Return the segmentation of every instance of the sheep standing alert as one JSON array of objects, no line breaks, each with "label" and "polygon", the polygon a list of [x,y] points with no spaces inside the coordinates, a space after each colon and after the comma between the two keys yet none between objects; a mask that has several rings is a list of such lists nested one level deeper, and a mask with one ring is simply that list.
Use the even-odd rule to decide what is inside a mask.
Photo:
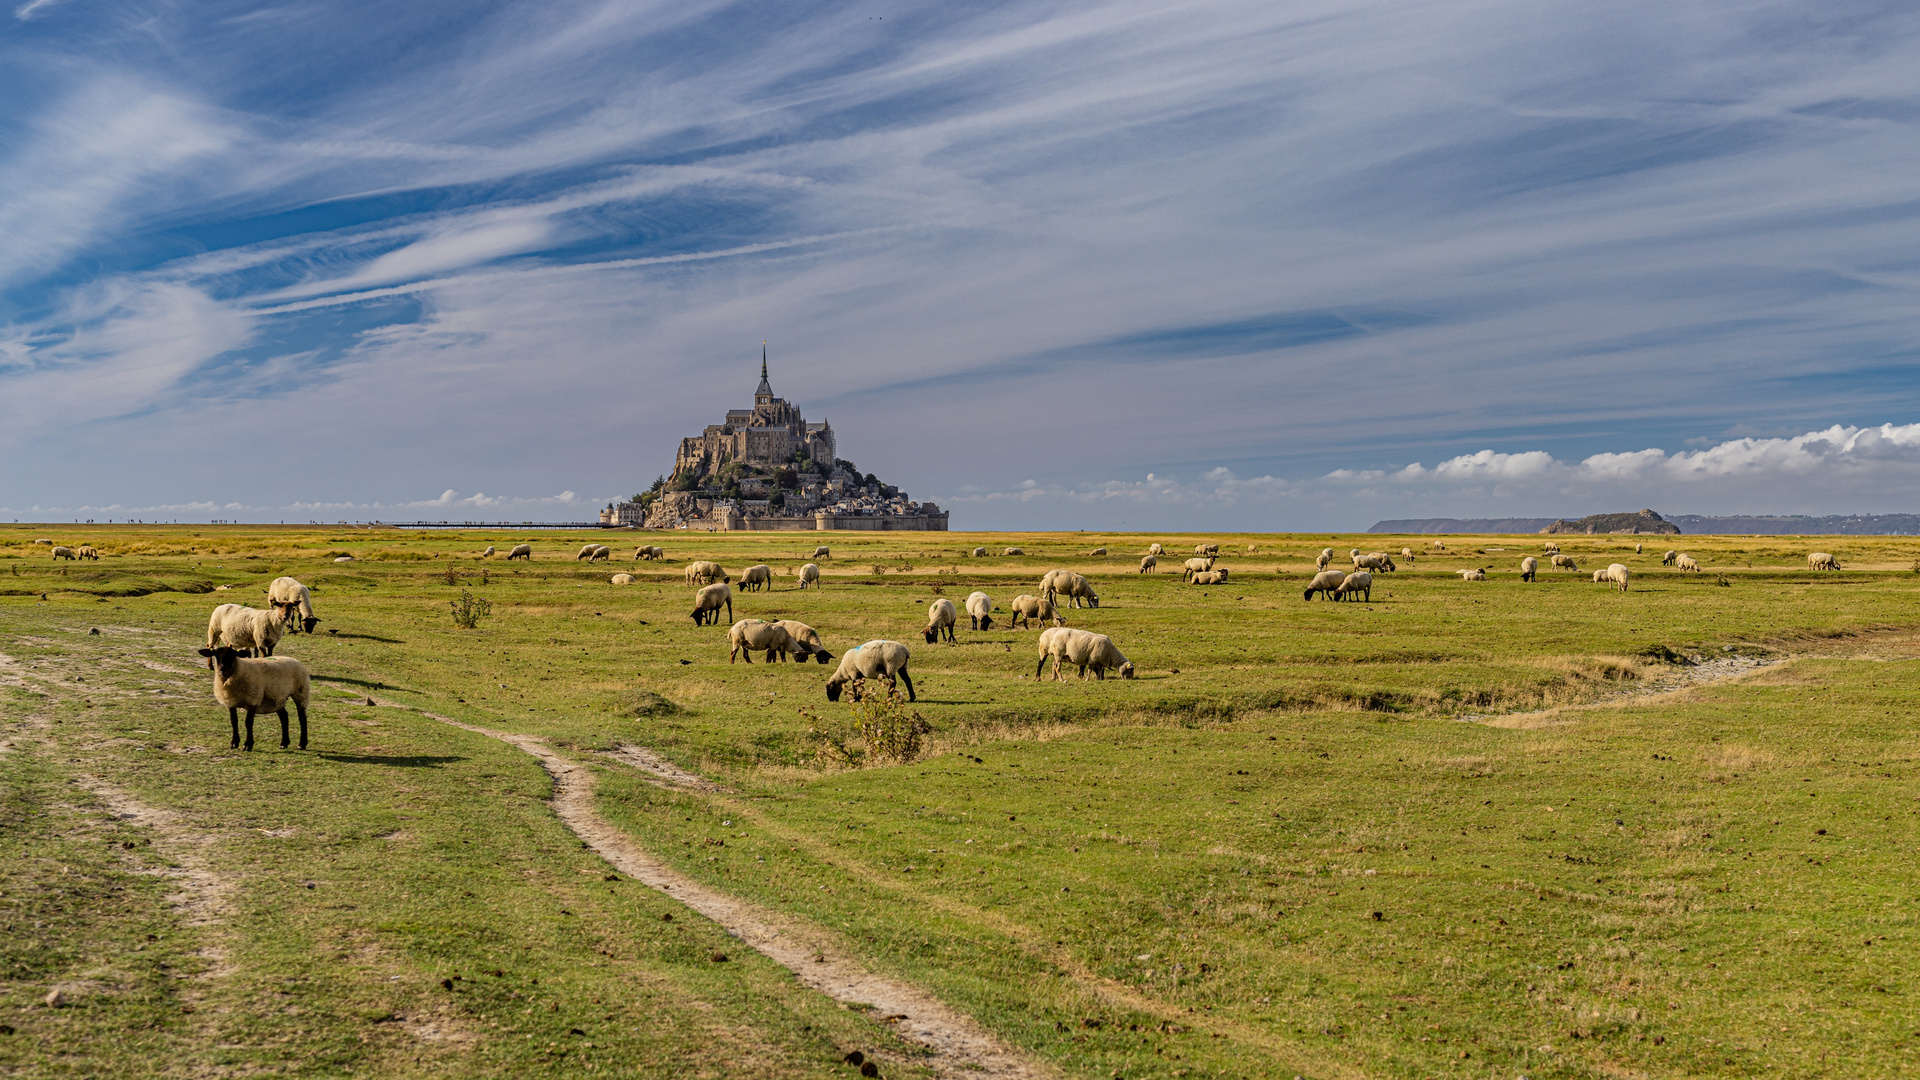
[{"label": "sheep standing alert", "polygon": [[943,635],[950,644],[955,642],[954,627],[957,622],[957,611],[951,600],[941,597],[928,606],[928,623],[923,632],[927,644],[936,644]]},{"label": "sheep standing alert", "polygon": [[910,658],[909,648],[899,642],[877,639],[852,648],[844,654],[835,673],[828,681],[826,688],[828,701],[839,701],[843,687],[856,679],[883,679],[892,688],[897,680],[906,687],[909,702],[916,701],[915,690],[907,669]]},{"label": "sheep standing alert", "polygon": [[1320,570],[1309,583],[1303,594],[1303,600],[1311,601],[1315,593],[1321,593],[1327,599],[1337,599],[1337,591],[1346,578],[1345,572],[1337,570]]},{"label": "sheep standing alert", "polygon": [[975,591],[966,598],[964,605],[969,616],[971,629],[978,631],[990,630],[993,624],[990,613],[992,608],[992,603],[988,595],[983,592]]},{"label": "sheep standing alert", "polygon": [[297,707],[300,725],[299,748],[306,749],[308,742],[308,706],[310,694],[310,675],[305,665],[291,658],[244,659],[231,647],[199,649],[199,654],[208,658],[214,673],[214,690],[216,701],[229,709],[233,748],[242,747],[237,711],[246,709],[246,734],[244,748],[250,752],[254,744],[254,720],[257,713],[277,713],[283,730],[280,746],[285,749],[289,744],[289,719],[285,704],[291,699]]},{"label": "sheep standing alert", "polygon": [[1197,557],[1185,560],[1183,570],[1183,580],[1189,580],[1194,574],[1207,571],[1212,569],[1216,560],[1211,558]]},{"label": "sheep standing alert", "polygon": [[696,595],[696,604],[691,616],[697,627],[711,622],[717,625],[719,609],[724,605],[728,620],[732,622],[733,616],[731,605],[731,589],[723,582],[702,587]]},{"label": "sheep standing alert", "polygon": [[1117,649],[1109,636],[1071,627],[1057,627],[1044,630],[1037,641],[1039,661],[1035,674],[1038,679],[1051,659],[1053,681],[1061,681],[1063,663],[1077,667],[1083,680],[1090,669],[1097,680],[1104,680],[1107,670],[1115,670],[1122,679],[1133,679],[1135,666]]}]

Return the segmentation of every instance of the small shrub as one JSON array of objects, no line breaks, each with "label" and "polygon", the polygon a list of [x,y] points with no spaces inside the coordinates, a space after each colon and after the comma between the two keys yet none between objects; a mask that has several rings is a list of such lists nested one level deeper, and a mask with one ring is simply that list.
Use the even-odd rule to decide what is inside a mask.
[{"label": "small shrub", "polygon": [[1689,664],[1686,656],[1663,644],[1656,643],[1647,646],[1638,654],[1652,662],[1672,664]]},{"label": "small shrub", "polygon": [[614,711],[617,716],[643,718],[672,715],[680,711],[679,706],[663,696],[643,688],[637,688],[620,694],[615,700]]},{"label": "small shrub", "polygon": [[453,619],[457,626],[467,629],[477,629],[481,620],[491,615],[491,601],[485,598],[477,598],[463,588],[459,601],[449,601]]},{"label": "small shrub", "polygon": [[451,586],[458,585],[460,580],[455,571],[455,566],[450,560],[445,567],[442,575],[442,579],[446,585]]},{"label": "small shrub", "polygon": [[856,768],[883,763],[906,763],[915,760],[923,748],[923,736],[931,732],[931,727],[919,713],[908,709],[906,698],[897,688],[887,687],[885,683],[856,679],[846,688],[852,729],[844,734],[829,729],[811,709],[803,708],[798,711],[809,720],[809,735],[820,744],[815,755],[817,761]]},{"label": "small shrub", "polygon": [[873,564],[871,568],[874,575],[879,576],[884,575],[887,571],[887,567],[879,564]]}]

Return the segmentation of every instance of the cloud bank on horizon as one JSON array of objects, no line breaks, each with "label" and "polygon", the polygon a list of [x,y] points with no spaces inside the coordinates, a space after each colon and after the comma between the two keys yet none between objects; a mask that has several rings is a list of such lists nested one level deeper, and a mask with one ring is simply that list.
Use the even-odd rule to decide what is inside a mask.
[{"label": "cloud bank on horizon", "polygon": [[772,339],[775,390],[833,426],[860,465],[954,509],[956,527],[1358,528],[1378,517],[1583,513],[1653,506],[1668,513],[1909,511],[1920,494],[1920,273],[1918,14],[1875,3],[1761,3],[1725,9],[1649,3],[1087,3],[950,5],[505,2],[410,10],[355,2],[274,6],[35,0],[15,6],[0,66],[0,344],[0,516],[291,519],[583,517],[669,468],[675,444],[751,394],[760,338]]}]

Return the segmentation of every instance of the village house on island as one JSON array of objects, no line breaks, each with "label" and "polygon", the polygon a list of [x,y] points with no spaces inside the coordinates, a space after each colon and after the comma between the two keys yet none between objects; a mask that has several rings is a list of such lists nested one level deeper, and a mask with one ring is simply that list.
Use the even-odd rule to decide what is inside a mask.
[{"label": "village house on island", "polygon": [[724,420],[680,441],[671,476],[662,476],[648,491],[599,512],[604,525],[715,530],[874,530],[947,531],[949,514],[932,503],[919,503],[840,456],[831,422],[807,423],[797,407],[773,394],[764,350],[753,407],[726,411]]}]

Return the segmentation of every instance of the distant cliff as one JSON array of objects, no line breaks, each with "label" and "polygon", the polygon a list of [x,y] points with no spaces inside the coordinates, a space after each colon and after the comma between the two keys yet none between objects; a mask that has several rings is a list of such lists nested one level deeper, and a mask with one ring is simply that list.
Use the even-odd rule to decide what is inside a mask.
[{"label": "distant cliff", "polygon": [[1590,515],[1577,520],[1557,520],[1539,531],[1551,534],[1679,534],[1682,530],[1650,509],[1644,509],[1636,513],[1611,513]]},{"label": "distant cliff", "polygon": [[1546,518],[1458,519],[1451,518],[1383,520],[1374,524],[1367,532],[1398,534],[1492,534],[1535,533],[1552,525],[1556,519]]}]

